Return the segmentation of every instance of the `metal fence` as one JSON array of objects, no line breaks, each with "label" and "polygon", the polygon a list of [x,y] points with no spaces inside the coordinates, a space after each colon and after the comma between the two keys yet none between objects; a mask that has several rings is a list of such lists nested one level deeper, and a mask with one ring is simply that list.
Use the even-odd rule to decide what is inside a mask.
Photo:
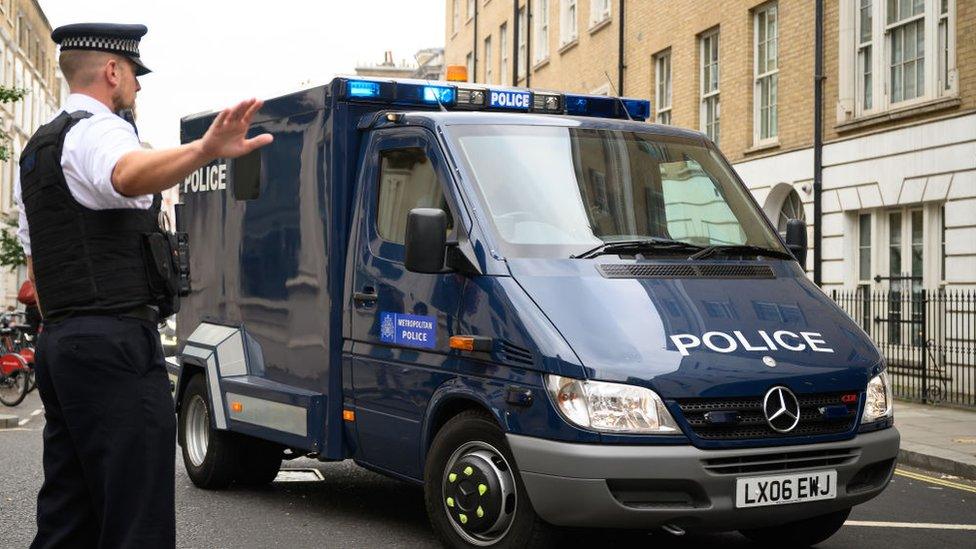
[{"label": "metal fence", "polygon": [[895,397],[929,403],[976,408],[976,292],[961,290],[923,290],[916,278],[891,279],[889,289],[873,290],[863,287],[853,290],[833,290],[832,298],[872,337],[886,359]]}]

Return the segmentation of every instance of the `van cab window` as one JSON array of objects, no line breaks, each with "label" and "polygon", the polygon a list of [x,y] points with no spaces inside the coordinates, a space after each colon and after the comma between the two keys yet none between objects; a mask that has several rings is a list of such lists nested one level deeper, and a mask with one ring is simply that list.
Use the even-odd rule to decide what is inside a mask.
[{"label": "van cab window", "polygon": [[387,241],[399,244],[405,244],[405,232],[409,211],[415,208],[439,208],[447,213],[449,233],[453,227],[453,219],[444,196],[441,184],[433,167],[423,148],[404,148],[385,150],[380,153],[380,167],[376,224],[376,230],[380,237]]},{"label": "van cab window", "polygon": [[513,257],[567,257],[609,242],[645,239],[677,240],[696,248],[717,245],[747,245],[784,252],[782,244],[718,153],[697,139],[681,136],[581,127],[502,125],[455,125],[447,128],[481,196],[503,253]]}]

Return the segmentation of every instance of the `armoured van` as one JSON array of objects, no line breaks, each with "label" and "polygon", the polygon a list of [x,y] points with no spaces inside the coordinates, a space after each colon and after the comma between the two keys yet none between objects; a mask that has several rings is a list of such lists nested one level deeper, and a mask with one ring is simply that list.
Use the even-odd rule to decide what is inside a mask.
[{"label": "armoured van", "polygon": [[[178,315],[180,350],[172,369],[183,459],[191,480],[202,488],[273,481],[283,459],[308,455],[324,461],[351,459],[367,469],[424,486],[428,512],[438,536],[450,547],[534,547],[550,543],[561,527],[662,528],[668,531],[733,530],[778,545],[816,543],[837,531],[853,506],[879,495],[891,478],[899,443],[884,360],[865,333],[805,276],[806,226],[792,219],[780,236],[715,145],[698,132],[644,123],[651,105],[640,100],[422,81],[336,78],[330,84],[268,100],[253,121],[253,133],[270,132],[275,142],[245,158],[209,165],[183,181],[177,224],[188,233],[193,290]],[[213,112],[182,119],[182,140],[199,138],[214,118]]]}]

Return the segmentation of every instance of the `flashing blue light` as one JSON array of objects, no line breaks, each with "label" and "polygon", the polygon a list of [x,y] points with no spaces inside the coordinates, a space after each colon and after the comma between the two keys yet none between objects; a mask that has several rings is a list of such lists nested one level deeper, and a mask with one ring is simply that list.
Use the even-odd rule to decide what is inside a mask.
[{"label": "flashing blue light", "polygon": [[566,109],[567,114],[574,115],[587,115],[589,111],[588,101],[586,97],[576,96],[570,96],[568,95],[565,97]]},{"label": "flashing blue light", "polygon": [[351,97],[358,97],[362,98],[377,97],[380,95],[380,84],[376,82],[350,80],[348,83],[348,95]]},{"label": "flashing blue light", "polygon": [[422,96],[422,100],[427,103],[446,105],[453,105],[455,101],[455,90],[453,87],[431,86],[424,86]]},{"label": "flashing blue light", "polygon": [[631,118],[642,121],[646,120],[650,115],[650,100],[630,99],[624,99],[623,102]]}]

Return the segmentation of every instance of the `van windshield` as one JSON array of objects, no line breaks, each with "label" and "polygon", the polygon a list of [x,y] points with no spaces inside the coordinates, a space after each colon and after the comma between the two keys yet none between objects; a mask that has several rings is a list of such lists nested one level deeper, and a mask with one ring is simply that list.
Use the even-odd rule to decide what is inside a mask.
[{"label": "van windshield", "polygon": [[719,154],[698,140],[636,132],[576,127],[501,125],[456,125],[448,130],[474,180],[504,255],[512,257],[567,257],[609,242],[636,240],[675,240],[697,246],[753,246],[780,251],[786,251]]}]

